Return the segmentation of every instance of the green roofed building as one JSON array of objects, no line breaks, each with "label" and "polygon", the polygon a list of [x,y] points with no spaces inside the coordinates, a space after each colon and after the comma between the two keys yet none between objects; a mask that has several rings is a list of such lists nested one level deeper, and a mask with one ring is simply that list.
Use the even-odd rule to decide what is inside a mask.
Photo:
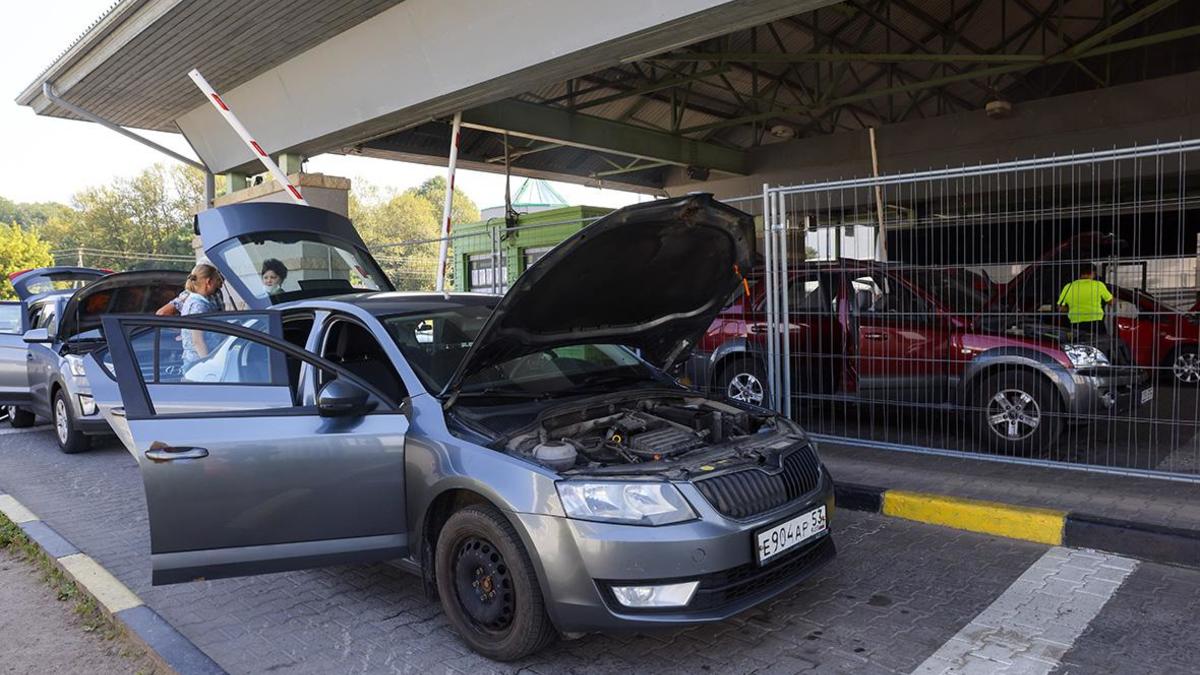
[{"label": "green roofed building", "polygon": [[484,221],[456,225],[451,249],[454,256],[454,284],[456,290],[492,293],[501,293],[529,266],[553,247],[594,220],[610,212],[609,208],[568,205],[559,193],[545,181],[527,178],[516,192],[511,208],[519,214],[516,226],[508,227],[504,218],[505,206],[483,208]]}]

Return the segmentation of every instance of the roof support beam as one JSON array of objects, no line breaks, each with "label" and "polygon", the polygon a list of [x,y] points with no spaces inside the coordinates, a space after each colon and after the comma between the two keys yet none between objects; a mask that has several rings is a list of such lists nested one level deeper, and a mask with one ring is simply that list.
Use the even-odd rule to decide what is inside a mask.
[{"label": "roof support beam", "polygon": [[541,141],[620,154],[653,162],[663,162],[683,166],[698,166],[733,174],[745,174],[746,160],[743,152],[666,133],[587,115],[512,99],[508,99],[464,111],[463,126],[529,138]]},{"label": "roof support beam", "polygon": [[711,62],[718,63],[730,61],[750,63],[807,63],[811,62],[830,63],[855,62],[880,63],[1020,63],[1041,61],[1042,56],[1033,54],[903,53],[866,53],[832,52],[788,53],[703,52],[686,52],[655,57],[646,60],[666,62]]}]

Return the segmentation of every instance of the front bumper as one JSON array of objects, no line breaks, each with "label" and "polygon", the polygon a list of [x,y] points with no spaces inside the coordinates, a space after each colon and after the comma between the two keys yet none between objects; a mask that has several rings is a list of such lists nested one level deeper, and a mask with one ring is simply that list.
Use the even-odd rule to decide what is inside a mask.
[{"label": "front bumper", "polygon": [[[523,526],[542,585],[549,614],[560,631],[567,633],[624,630],[642,630],[724,620],[782,593],[804,580],[836,555],[830,531],[761,566],[757,565],[753,540],[754,531],[824,505],[831,523],[834,510],[832,481],[823,467],[818,488],[789,504],[745,520],[733,520],[718,513],[690,483],[678,485],[699,516],[697,520],[663,527],[645,527],[581,521],[548,515],[514,514]],[[631,609],[618,604],[609,589],[614,585],[644,585],[698,580],[701,584],[687,607],[652,610]]]},{"label": "front bumper", "polygon": [[1136,410],[1143,405],[1142,397],[1144,392],[1152,386],[1150,375],[1145,371],[1131,367],[1100,367],[1075,371],[1071,375],[1072,391],[1068,399],[1068,411],[1069,415],[1084,416],[1123,414]]}]

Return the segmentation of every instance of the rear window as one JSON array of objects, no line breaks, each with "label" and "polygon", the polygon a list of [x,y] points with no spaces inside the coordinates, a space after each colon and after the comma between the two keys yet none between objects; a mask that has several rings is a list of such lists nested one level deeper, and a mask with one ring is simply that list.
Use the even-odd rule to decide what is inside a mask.
[{"label": "rear window", "polygon": [[17,279],[14,283],[23,293],[25,297],[56,291],[79,289],[104,276],[105,272],[101,271],[89,272],[72,271],[70,272],[44,273],[34,274]]},{"label": "rear window", "polygon": [[234,274],[250,295],[260,299],[271,298],[275,303],[300,298],[358,291],[375,291],[389,289],[385,276],[371,258],[362,251],[336,238],[312,234],[269,233],[243,236],[223,243],[211,252],[215,263]]}]

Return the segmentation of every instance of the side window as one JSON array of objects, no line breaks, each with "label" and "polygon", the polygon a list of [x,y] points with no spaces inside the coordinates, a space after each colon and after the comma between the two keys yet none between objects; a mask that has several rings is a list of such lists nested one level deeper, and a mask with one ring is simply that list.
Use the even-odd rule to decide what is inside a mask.
[{"label": "side window", "polygon": [[289,382],[286,369],[288,356],[265,345],[242,337],[209,330],[202,331],[176,328],[159,328],[145,331],[134,336],[131,345],[144,381],[148,384],[227,384],[288,386]]},{"label": "side window", "polygon": [[19,303],[0,303],[0,334],[20,334],[22,325],[21,307]]},{"label": "side window", "polygon": [[793,278],[789,283],[789,313],[796,314],[830,314],[833,310],[833,294],[830,289],[830,279],[818,276],[816,277],[801,277]]},{"label": "side window", "polygon": [[[377,339],[368,329],[352,321],[335,319],[329,326],[324,337],[321,356],[339,365],[372,385],[391,399],[392,403],[398,403],[407,396],[404,385],[392,362]],[[322,373],[321,386],[337,376],[331,373]],[[416,326],[415,339],[420,340],[422,336],[422,326]],[[430,336],[432,329],[431,325],[428,329]]]},{"label": "side window", "polygon": [[852,311],[860,315],[883,316],[916,320],[923,318],[929,311],[928,305],[897,280],[883,274],[862,275],[852,280],[851,285],[852,298],[851,307]]},{"label": "side window", "polygon": [[42,305],[41,310],[33,326],[35,328],[47,328],[52,334],[55,326],[56,313],[54,305],[50,304]]}]

